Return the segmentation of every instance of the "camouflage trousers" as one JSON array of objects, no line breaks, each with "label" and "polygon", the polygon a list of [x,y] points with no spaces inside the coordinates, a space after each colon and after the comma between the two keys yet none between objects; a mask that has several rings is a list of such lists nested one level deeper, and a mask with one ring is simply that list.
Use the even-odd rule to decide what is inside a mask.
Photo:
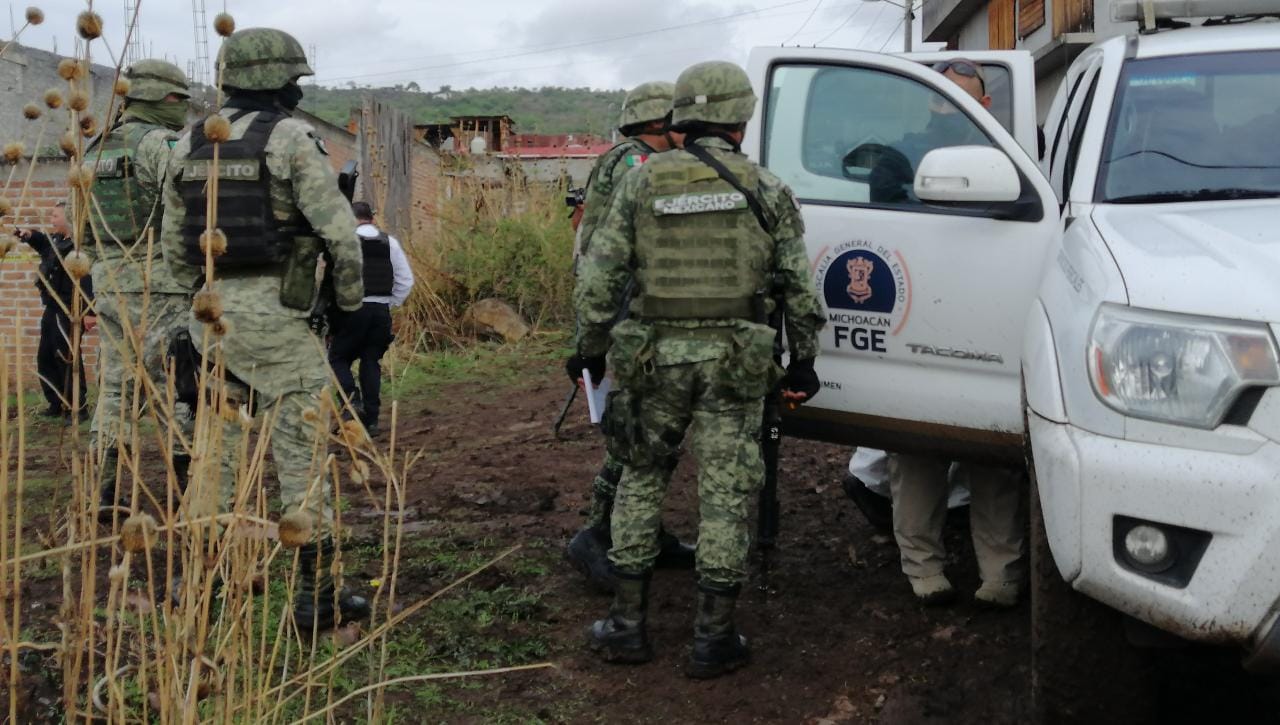
[{"label": "camouflage trousers", "polygon": [[[187,296],[178,294],[100,293],[95,303],[100,333],[99,357],[100,383],[91,429],[98,444],[105,450],[114,447],[118,441],[132,442],[135,420],[133,411],[137,371],[143,368],[163,400],[168,385],[167,364],[168,347],[173,334],[187,325],[190,306]],[[179,403],[174,406],[174,421],[185,434],[190,434],[192,425],[191,411],[187,405]],[[144,385],[138,389],[144,402],[148,394]]]},{"label": "camouflage trousers", "polygon": [[638,403],[635,435],[617,491],[612,518],[613,547],[608,555],[615,566],[624,573],[639,574],[651,569],[659,551],[657,536],[661,520],[661,505],[686,431],[691,431],[687,446],[698,462],[699,527],[695,565],[702,583],[726,588],[746,581],[750,538],[748,521],[749,505],[763,485],[764,472],[759,443],[763,398],[743,400],[740,396],[718,392],[718,360],[707,361],[658,367]]},{"label": "camouflage trousers", "polygon": [[624,463],[611,451],[607,451],[600,470],[592,482],[592,502],[587,522],[588,526],[596,527],[605,525],[609,523],[618,485],[624,470]]},{"label": "camouflage trousers", "polygon": [[[324,466],[330,417],[320,404],[330,373],[318,338],[312,333],[305,318],[278,315],[227,311],[223,317],[230,329],[219,344],[227,370],[250,387],[256,406],[256,420],[270,421],[270,448],[279,482],[281,507],[286,514],[300,510],[310,515],[315,534],[322,538],[332,534],[331,483]],[[247,484],[246,469],[252,454],[248,434],[249,426],[225,416],[211,419],[220,424],[218,491],[194,491],[193,510],[203,513],[253,508],[259,491]],[[192,318],[189,329],[198,345],[204,333],[204,326]],[[238,399],[248,398],[248,390],[229,391]],[[212,476],[194,476],[193,480],[210,480]],[[212,445],[214,441],[201,441],[199,445]]]}]

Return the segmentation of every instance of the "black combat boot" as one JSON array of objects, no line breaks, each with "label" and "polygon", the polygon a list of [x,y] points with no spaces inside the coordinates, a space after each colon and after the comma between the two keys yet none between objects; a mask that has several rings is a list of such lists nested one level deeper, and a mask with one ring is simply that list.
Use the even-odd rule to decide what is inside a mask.
[{"label": "black combat boot", "polygon": [[733,613],[740,586],[721,587],[700,583],[698,588],[692,654],[685,675],[694,679],[711,679],[736,670],[749,662],[750,656],[747,639],[736,631],[733,620]]},{"label": "black combat boot", "polygon": [[[114,516],[118,510],[123,511],[128,509],[129,503],[128,499],[122,491],[117,498],[117,474],[119,458],[118,449],[114,448],[105,451],[102,463],[103,469],[100,484],[99,506],[97,512],[97,518],[100,524],[111,525]],[[121,520],[125,517],[127,513],[121,513]]]},{"label": "black combat boot", "polygon": [[588,646],[607,662],[613,663],[634,664],[646,663],[653,659],[653,651],[647,635],[646,619],[650,574],[633,575],[614,571],[615,586],[614,599],[606,618],[595,622],[588,632]]},{"label": "black combat boot", "polygon": [[609,525],[606,523],[589,526],[577,532],[570,541],[565,552],[565,557],[588,581],[594,588],[603,593],[614,593],[615,583],[607,554],[612,545]]},{"label": "black combat boot", "polygon": [[335,583],[330,570],[330,564],[335,551],[332,539],[327,538],[316,544],[306,544],[299,549],[299,569],[294,604],[294,620],[301,632],[328,630],[341,624],[366,618],[370,613],[370,603],[364,598],[353,594],[345,588],[335,592]]},{"label": "black combat boot", "polygon": [[696,559],[696,547],[683,543],[675,536],[662,527],[659,531],[658,536],[659,552],[654,564],[658,568],[690,570],[695,567]]}]

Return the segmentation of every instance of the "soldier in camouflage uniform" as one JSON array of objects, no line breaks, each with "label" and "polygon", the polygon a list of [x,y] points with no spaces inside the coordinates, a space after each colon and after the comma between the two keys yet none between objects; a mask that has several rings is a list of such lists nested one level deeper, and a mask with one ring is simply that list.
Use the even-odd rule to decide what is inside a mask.
[{"label": "soldier in camouflage uniform", "polygon": [[[592,233],[607,210],[615,189],[625,174],[645,163],[651,155],[677,147],[683,136],[670,130],[674,83],[656,81],[641,84],[628,93],[623,103],[619,130],[626,138],[600,157],[592,170],[587,183],[584,210],[578,232],[575,259],[590,245]],[[607,451],[605,459],[592,484],[592,502],[586,526],[572,538],[566,550],[566,558],[599,589],[612,592],[614,585],[606,553],[612,544],[609,527],[615,492],[623,470],[622,461]],[[681,542],[663,528],[659,532],[660,553],[656,562],[659,567],[692,568],[694,564],[693,548]],[[580,368],[569,372],[571,378],[581,377]]]},{"label": "soldier in camouflage uniform", "polygon": [[[224,42],[222,84],[229,97],[218,113],[230,122],[230,139],[217,145],[207,138],[201,123],[176,143],[164,189],[163,251],[180,282],[191,288],[199,283],[205,258],[199,239],[206,229],[205,190],[213,168],[213,148],[219,146],[217,227],[227,236],[226,252],[215,259],[216,287],[224,309],[219,322],[227,328],[218,341],[228,374],[249,387],[258,411],[272,421],[271,442],[284,510],[303,513],[312,519],[314,539],[301,549],[300,584],[294,606],[294,619],[304,631],[368,616],[368,601],[345,590],[336,593],[331,567],[333,553],[331,487],[323,465],[327,425],[317,412],[330,374],[321,345],[307,325],[316,292],[317,260],[327,254],[337,308],[350,312],[362,307],[362,253],[350,205],[340,192],[325,149],[308,125],[289,116],[303,96],[297,80],[313,73],[296,38],[276,29],[253,28],[237,31]],[[240,424],[225,422],[220,499],[225,507],[233,496]],[[205,329],[193,316],[189,329],[194,342],[204,339]]]},{"label": "soldier in camouflage uniform", "polygon": [[[820,386],[814,367],[823,309],[810,283],[799,205],[785,183],[741,154],[740,143],[757,101],[745,72],[732,63],[714,62],[690,66],[676,82],[673,122],[686,135],[683,149],[660,155],[623,179],[583,261],[575,304],[582,327],[573,364],[602,375],[608,362],[625,389],[612,397],[606,423],[625,466],[612,517],[613,548],[608,552],[618,581],[608,616],[592,625],[588,642],[606,661],[636,663],[652,659],[646,624],[649,579],[655,556],[661,504],[680,445],[692,426],[688,447],[698,460],[699,535],[697,549],[698,586],[693,649],[686,675],[697,678],[716,677],[747,662],[747,640],[736,632],[732,615],[738,591],[747,577],[749,503],[763,484],[764,472],[759,443],[764,395],[780,380],[785,399],[799,404],[816,394]],[[777,304],[783,305],[792,358],[785,375],[772,358],[775,331],[763,323]],[[616,301],[631,276],[638,284],[629,319],[613,326]]]},{"label": "soldier in camouflage uniform", "polygon": [[[129,84],[119,122],[87,150],[86,158],[96,161],[95,205],[88,215],[93,237],[86,248],[94,257],[93,275],[99,292],[96,304],[101,336],[100,357],[101,382],[92,428],[102,464],[99,518],[109,524],[118,501],[127,507],[127,495],[117,489],[120,451],[133,443],[135,372],[143,368],[158,391],[166,390],[166,351],[171,332],[186,325],[189,291],[178,285],[163,262],[158,235],[148,248],[148,231],[158,231],[161,214],[160,187],[177,132],[185,125],[189,94],[187,77],[176,65],[160,60],[149,59],[136,62],[122,72]],[[184,485],[191,456],[178,441],[171,461],[178,484]],[[180,403],[174,411],[175,422],[189,436],[191,425],[190,409]]]}]

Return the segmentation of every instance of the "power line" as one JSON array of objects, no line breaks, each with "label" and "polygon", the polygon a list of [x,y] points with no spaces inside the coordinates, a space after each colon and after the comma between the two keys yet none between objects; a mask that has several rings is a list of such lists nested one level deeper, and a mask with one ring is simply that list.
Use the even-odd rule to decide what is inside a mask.
[{"label": "power line", "polygon": [[807,26],[823,3],[824,0],[818,0],[818,1],[800,26],[786,39],[779,45],[784,45],[793,39]]},{"label": "power line", "polygon": [[814,44],[815,47],[823,43],[848,24],[867,5],[866,3],[860,3],[838,26],[825,36]]},{"label": "power line", "polygon": [[791,0],[791,1],[708,19],[648,30],[555,46],[550,46],[540,49],[457,62],[387,71],[328,78],[328,82],[421,72],[427,70],[434,70],[534,55],[554,51],[565,50],[657,34],[665,32],[727,21],[770,10],[802,4],[810,0]]},{"label": "power line", "polygon": [[899,20],[879,48],[877,52],[883,52],[889,41],[893,39],[897,32],[902,27],[905,17],[899,19]]}]

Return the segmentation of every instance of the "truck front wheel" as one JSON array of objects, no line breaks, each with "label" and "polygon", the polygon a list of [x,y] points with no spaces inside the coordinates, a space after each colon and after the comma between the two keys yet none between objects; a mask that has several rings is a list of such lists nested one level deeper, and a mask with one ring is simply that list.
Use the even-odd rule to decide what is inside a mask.
[{"label": "truck front wheel", "polygon": [[1075,591],[1061,576],[1049,548],[1028,437],[1027,454],[1030,483],[1030,529],[1032,680],[1033,721],[1040,724],[1109,722],[1142,723],[1154,719],[1155,680],[1147,653],[1132,646],[1126,639],[1121,614]]}]

